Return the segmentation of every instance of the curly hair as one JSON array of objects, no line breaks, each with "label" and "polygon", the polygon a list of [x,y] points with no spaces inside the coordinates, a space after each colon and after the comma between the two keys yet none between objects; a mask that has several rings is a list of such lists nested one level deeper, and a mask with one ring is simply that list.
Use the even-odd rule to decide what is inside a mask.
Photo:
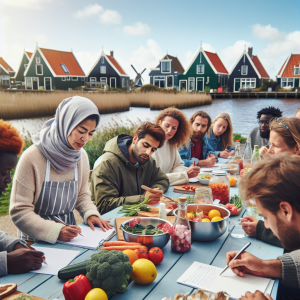
[{"label": "curly hair", "polygon": [[273,107],[269,106],[271,107],[268,107],[264,108],[257,112],[257,119],[260,120],[261,115],[272,115],[274,117],[278,117],[276,118],[282,117],[282,111],[280,109]]},{"label": "curly hair", "polygon": [[177,147],[177,148],[188,141],[191,133],[191,131],[189,123],[184,113],[178,109],[174,107],[170,107],[161,111],[159,115],[156,117],[155,124],[158,125],[163,121],[165,117],[169,116],[175,119],[179,122],[179,125],[175,134],[169,141],[170,145]]},{"label": "curly hair", "polygon": [[157,125],[150,122],[146,122],[139,127],[138,128],[135,134],[138,136],[138,140],[143,139],[147,134],[151,136],[156,140],[160,143],[159,144],[158,148],[161,148],[163,145],[165,141],[165,133],[161,127]]},{"label": "curly hair", "polygon": [[0,122],[0,152],[8,152],[15,153],[19,156],[21,154],[25,143],[20,134],[15,127],[13,127],[11,123],[5,122],[5,121],[1,119]]}]

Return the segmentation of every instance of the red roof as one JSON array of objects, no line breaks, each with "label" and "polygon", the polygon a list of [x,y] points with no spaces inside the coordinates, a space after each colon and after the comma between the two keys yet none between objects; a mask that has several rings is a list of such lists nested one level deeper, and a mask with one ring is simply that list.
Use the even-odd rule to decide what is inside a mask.
[{"label": "red roof", "polygon": [[281,72],[288,58],[287,58],[280,69],[280,70],[277,75],[280,75]]},{"label": "red roof", "polygon": [[126,74],[119,64],[117,62],[112,56],[106,55],[107,57],[111,62],[117,69],[120,73],[120,74],[125,75],[126,75]]},{"label": "red roof", "polygon": [[300,77],[300,74],[296,75],[294,75],[294,66],[299,67],[300,63],[300,54],[292,54],[288,62],[288,63],[285,68],[281,77]]},{"label": "red roof", "polygon": [[205,52],[205,53],[208,57],[211,62],[218,73],[223,73],[228,74],[228,73],[227,69],[226,69],[218,55],[215,53],[210,52],[206,51]]},{"label": "red roof", "polygon": [[268,74],[264,68],[260,61],[256,55],[253,55],[252,60],[256,68],[260,74],[262,78],[270,78]]},{"label": "red roof", "polygon": [[[85,74],[84,73],[72,52],[68,52],[62,51],[39,48],[45,57],[47,61],[56,75],[75,76],[85,76]],[[63,69],[62,68],[61,64],[65,65],[69,71],[69,73],[65,73]]]},{"label": "red roof", "polygon": [[27,54],[30,59],[33,53],[29,52],[26,51]]},{"label": "red roof", "polygon": [[0,63],[5,69],[6,70],[10,72],[14,72],[14,71],[6,62],[1,56],[0,59]]}]

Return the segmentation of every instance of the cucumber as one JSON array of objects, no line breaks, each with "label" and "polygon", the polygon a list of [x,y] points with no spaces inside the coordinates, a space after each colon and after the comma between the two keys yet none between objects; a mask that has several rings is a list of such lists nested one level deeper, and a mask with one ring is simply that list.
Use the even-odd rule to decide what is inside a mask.
[{"label": "cucumber", "polygon": [[86,275],[87,271],[86,270],[87,261],[83,261],[83,262],[65,267],[59,270],[58,274],[58,278],[62,280],[66,280],[73,279],[77,276],[81,274]]}]

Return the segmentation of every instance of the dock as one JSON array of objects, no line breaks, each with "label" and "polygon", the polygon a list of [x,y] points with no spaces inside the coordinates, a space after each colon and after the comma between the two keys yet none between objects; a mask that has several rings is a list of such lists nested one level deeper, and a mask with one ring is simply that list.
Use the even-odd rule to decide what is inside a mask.
[{"label": "dock", "polygon": [[276,98],[285,99],[289,98],[294,99],[300,99],[300,92],[225,92],[221,93],[210,93],[212,99],[224,99],[243,98],[247,98],[251,99],[256,98]]}]

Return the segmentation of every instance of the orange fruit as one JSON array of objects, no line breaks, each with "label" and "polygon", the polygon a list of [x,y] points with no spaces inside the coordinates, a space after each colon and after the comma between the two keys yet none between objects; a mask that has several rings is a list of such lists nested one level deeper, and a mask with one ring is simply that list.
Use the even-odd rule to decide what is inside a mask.
[{"label": "orange fruit", "polygon": [[221,214],[218,210],[214,209],[212,210],[210,210],[208,214],[209,219],[212,220],[212,218],[217,217],[221,217]]},{"label": "orange fruit", "polygon": [[210,220],[206,218],[204,218],[203,220],[202,218],[202,223],[205,222],[210,222]]},{"label": "orange fruit", "polygon": [[124,250],[123,253],[127,255],[128,255],[130,264],[133,264],[137,259],[138,261],[138,256],[136,252],[132,250],[128,249],[126,250]]},{"label": "orange fruit", "polygon": [[229,178],[230,184],[231,187],[235,186],[237,181],[236,180],[235,178]]},{"label": "orange fruit", "polygon": [[223,218],[218,216],[214,217],[211,219],[211,222],[215,222],[223,220]]},{"label": "orange fruit", "polygon": [[142,258],[143,259],[139,259],[133,263],[132,268],[133,266],[133,270],[130,276],[136,283],[144,285],[149,284],[154,281],[157,276],[157,271],[155,265],[149,260]]}]

